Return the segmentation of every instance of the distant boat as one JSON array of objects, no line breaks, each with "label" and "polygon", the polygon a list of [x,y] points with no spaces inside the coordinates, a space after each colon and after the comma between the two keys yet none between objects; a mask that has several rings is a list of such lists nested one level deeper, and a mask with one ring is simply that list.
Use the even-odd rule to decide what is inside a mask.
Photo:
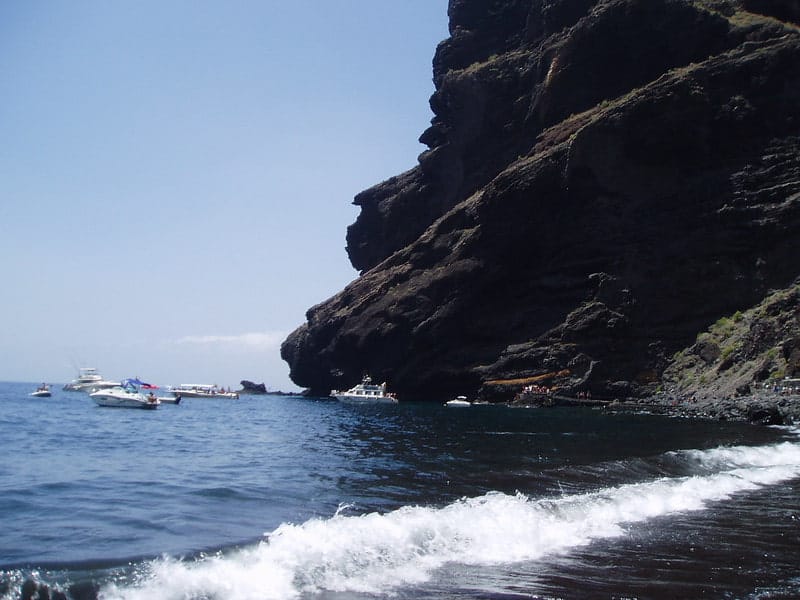
[{"label": "distant boat", "polygon": [[158,396],[157,398],[161,404],[180,404],[181,400],[180,395],[176,396]]},{"label": "distant boat", "polygon": [[30,395],[34,397],[49,397],[52,395],[48,385],[43,384],[34,391]]},{"label": "distant boat", "polygon": [[120,386],[120,382],[116,382],[104,380],[102,376],[98,373],[96,369],[92,367],[79,368],[79,373],[78,377],[63,387],[63,390],[68,391],[90,392],[105,388]]},{"label": "distant boat", "polygon": [[140,391],[142,387],[147,385],[137,379],[126,379],[118,386],[98,390],[89,394],[98,406],[108,407],[131,408],[148,409],[152,410],[158,408],[160,402],[151,391],[147,396]]},{"label": "distant boat", "polygon": [[466,396],[457,396],[456,398],[446,402],[444,406],[453,407],[468,407],[473,404],[467,400]]},{"label": "distant boat", "polygon": [[393,394],[387,393],[385,382],[379,385],[372,384],[370,376],[365,376],[361,383],[345,391],[333,390],[329,394],[341,402],[355,404],[392,403],[399,402]]},{"label": "distant boat", "polygon": [[239,393],[227,391],[212,384],[181,384],[181,385],[170,389],[170,393],[177,398],[189,397],[196,398],[222,398],[235,399],[239,398]]}]

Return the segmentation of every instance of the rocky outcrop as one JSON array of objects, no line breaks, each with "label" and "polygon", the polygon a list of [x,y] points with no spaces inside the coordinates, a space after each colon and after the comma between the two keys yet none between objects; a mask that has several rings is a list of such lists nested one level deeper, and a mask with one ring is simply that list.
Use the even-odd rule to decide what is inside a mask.
[{"label": "rocky outcrop", "polygon": [[439,45],[434,61],[433,121],[420,140],[429,146],[413,169],[356,196],[362,214],[347,232],[349,256],[362,275],[334,297],[308,310],[306,323],[288,337],[281,349],[296,384],[319,391],[349,386],[368,371],[404,398],[441,398],[463,393],[497,397],[506,380],[553,375],[548,383],[569,392],[588,390],[595,398],[653,392],[674,353],[692,344],[698,333],[721,317],[757,304],[772,289],[787,286],[800,272],[800,39],[794,3],[721,0],[450,0],[450,38]]},{"label": "rocky outcrop", "polygon": [[796,390],[783,389],[787,378],[800,381],[800,285],[800,281],[787,288],[772,292],[759,304],[748,310],[721,317],[705,331],[699,333],[694,343],[672,357],[663,375],[663,391],[676,399],[692,398],[698,400],[728,397],[747,396],[755,393],[800,391],[800,385],[793,386]]},{"label": "rocky outcrop", "polygon": [[241,380],[239,384],[243,387],[239,391],[240,394],[258,395],[266,394],[267,390],[264,383],[259,383],[257,384],[251,381],[247,380]]}]

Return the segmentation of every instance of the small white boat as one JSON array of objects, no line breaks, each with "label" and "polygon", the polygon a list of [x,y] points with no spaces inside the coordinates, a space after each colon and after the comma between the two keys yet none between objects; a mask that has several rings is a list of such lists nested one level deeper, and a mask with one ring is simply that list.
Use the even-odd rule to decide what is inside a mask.
[{"label": "small white boat", "polygon": [[78,377],[63,387],[64,391],[75,391],[91,393],[96,390],[120,386],[120,382],[108,381],[103,379],[96,369],[91,367],[79,368],[79,373]]},{"label": "small white boat", "polygon": [[341,402],[355,404],[392,403],[397,403],[398,401],[394,394],[387,393],[385,382],[379,385],[372,384],[370,376],[365,376],[361,383],[345,391],[333,390],[329,394]]},{"label": "small white boat", "polygon": [[49,397],[52,395],[48,385],[42,384],[37,390],[31,393],[30,396],[37,397]]},{"label": "small white boat", "polygon": [[211,384],[181,384],[181,385],[170,389],[170,393],[177,398],[189,397],[194,398],[218,398],[239,399],[238,393],[228,391]]},{"label": "small white boat", "polygon": [[466,396],[457,396],[456,398],[446,402],[444,406],[453,407],[467,407],[473,404],[467,400]]},{"label": "small white boat", "polygon": [[115,387],[102,389],[88,394],[99,406],[110,407],[131,408],[148,409],[152,410],[158,408],[160,401],[151,391],[148,395],[143,394],[140,389],[133,380],[124,380],[121,385]]},{"label": "small white boat", "polygon": [[157,399],[161,404],[180,404],[181,400],[181,396],[158,396]]}]

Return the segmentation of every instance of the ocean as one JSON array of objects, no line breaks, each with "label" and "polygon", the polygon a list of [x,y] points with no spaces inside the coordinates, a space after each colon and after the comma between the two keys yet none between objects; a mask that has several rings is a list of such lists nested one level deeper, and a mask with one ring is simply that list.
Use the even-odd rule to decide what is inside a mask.
[{"label": "ocean", "polygon": [[87,395],[55,389],[52,398],[31,398],[37,383],[0,383],[0,598],[102,599],[107,600],[433,599],[602,598],[612,599],[721,598],[800,598],[800,438],[797,430],[572,408],[527,409],[498,406],[445,407],[434,402],[355,407],[327,399],[279,396],[244,396],[237,400],[191,399],[153,411],[97,407]]}]

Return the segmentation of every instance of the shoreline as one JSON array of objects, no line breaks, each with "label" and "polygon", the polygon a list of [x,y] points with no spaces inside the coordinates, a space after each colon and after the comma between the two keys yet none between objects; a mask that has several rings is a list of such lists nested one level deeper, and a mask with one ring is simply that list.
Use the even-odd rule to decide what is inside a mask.
[{"label": "shoreline", "polygon": [[760,425],[791,425],[800,423],[800,395],[796,394],[784,395],[772,392],[755,392],[747,395],[723,398],[702,396],[689,398],[679,397],[664,393],[641,399],[630,399],[619,401],[613,401],[606,405],[605,410],[630,410],[643,411],[666,416],[707,419],[723,421],[740,421]]},{"label": "shoreline", "polygon": [[545,408],[556,406],[591,407],[606,411],[635,412],[665,416],[711,420],[744,422],[760,425],[791,425],[800,424],[800,393],[784,394],[768,391],[761,391],[745,395],[720,397],[700,394],[693,396],[671,394],[662,392],[651,396],[620,399],[593,399],[574,398],[557,394],[538,394],[506,403],[510,407]]}]

